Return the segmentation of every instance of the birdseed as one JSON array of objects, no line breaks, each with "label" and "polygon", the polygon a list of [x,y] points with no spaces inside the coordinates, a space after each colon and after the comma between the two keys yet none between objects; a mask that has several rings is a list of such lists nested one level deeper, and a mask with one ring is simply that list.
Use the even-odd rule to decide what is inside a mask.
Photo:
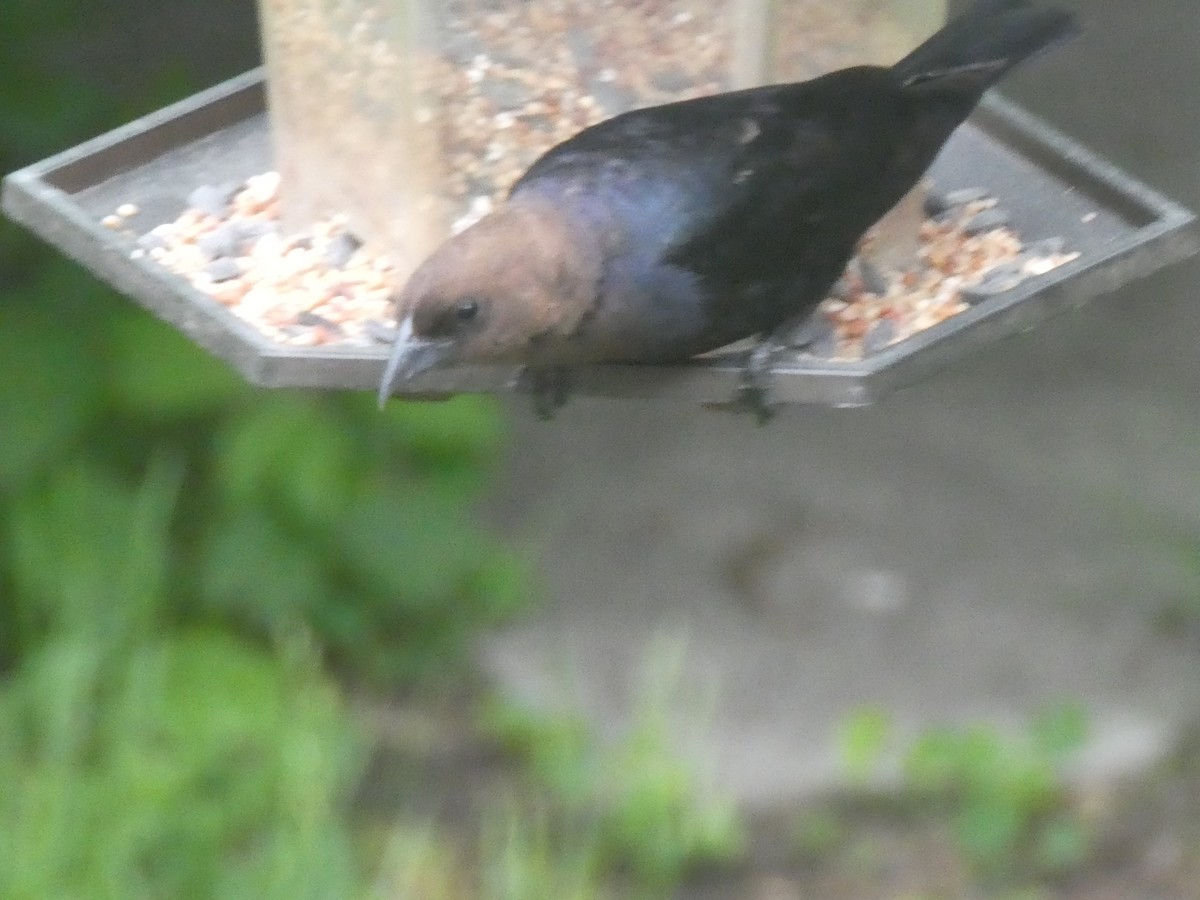
[{"label": "birdseed", "polygon": [[[347,229],[345,217],[330,217],[297,234],[285,235],[279,231],[279,180],[275,173],[263,173],[232,193],[223,217],[195,207],[139,237],[133,258],[148,258],[179,275],[272,339],[291,346],[375,346],[389,340],[395,324],[391,301],[397,282],[394,266],[386,255],[372,251]],[[920,225],[918,258],[903,271],[878,272],[852,263],[817,312],[832,330],[832,338],[809,344],[808,351],[840,360],[860,359],[957,315],[984,299],[1011,290],[1027,278],[1040,275],[1079,257],[1077,252],[1065,252],[1061,238],[1046,239],[1026,245],[1012,227],[1004,224],[972,234],[983,213],[998,209],[995,198],[976,192],[982,199],[946,208]]]},{"label": "birdseed", "polygon": [[[491,212],[526,168],[546,150],[588,126],[631,108],[709,94],[732,87],[732,4],[682,0],[545,0],[539,3],[450,0],[439,8],[438,55],[430,81],[437,88],[424,119],[436,139],[449,231],[455,234]],[[187,208],[177,219],[137,236],[133,257],[150,259],[182,277],[272,339],[291,346],[378,346],[395,328],[390,299],[407,269],[353,232],[349,209],[333,215],[312,215],[310,228],[288,231],[281,222],[281,174],[267,171],[240,184],[197,185],[187,196]],[[808,349],[839,359],[861,358],[957,314],[1009,282],[1046,271],[1074,257],[1058,247],[1024,248],[1005,213],[983,188],[967,188],[928,196],[918,258],[905,272],[884,272],[886,284],[864,283],[864,270],[852,265],[819,312],[833,333]],[[318,189],[337,198],[339,191],[384,195],[395,168],[382,159],[386,134],[372,135],[370,109],[392,109],[388,93],[404,71],[392,48],[373,30],[385,12],[343,28],[316,2],[273,5],[273,40],[286,44],[290,77],[319,79],[321,106],[302,109],[306,131],[295,142],[334,140],[338,165],[321,167],[320,185],[289,182],[299,194]],[[877,2],[794,0],[779,7],[770,63],[777,77],[798,80],[858,62],[893,62],[918,39],[895,23]],[[329,71],[328,59],[361,60],[370,74],[363,82]],[[101,222],[113,230],[130,231],[137,206],[125,203]],[[341,169],[353,173],[355,185],[340,185],[333,176]],[[1004,282],[987,273],[1006,265]],[[293,161],[308,151],[284,147]]]},{"label": "birdseed", "polygon": [[[985,189],[964,190],[956,199],[977,198],[961,204],[939,206],[940,212],[920,224],[917,258],[902,270],[881,273],[886,283],[886,290],[864,277],[861,267],[852,263],[817,312],[833,327],[837,339],[823,348],[808,347],[810,353],[851,362],[880,351],[963,312],[978,302],[1014,289],[1026,279],[1046,273],[1081,256],[1078,252],[1065,252],[1062,238],[1049,238],[1026,245],[1011,224],[997,224],[979,231],[979,224],[985,213],[995,213],[989,220],[1007,223],[1009,218]],[[877,324],[886,321],[891,328],[878,329]],[[871,241],[869,232],[862,243]]]}]

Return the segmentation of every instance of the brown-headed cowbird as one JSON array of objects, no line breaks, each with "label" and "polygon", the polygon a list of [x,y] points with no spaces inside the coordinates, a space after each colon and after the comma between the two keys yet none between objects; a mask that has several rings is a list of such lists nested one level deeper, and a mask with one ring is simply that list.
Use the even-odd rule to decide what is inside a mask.
[{"label": "brown-headed cowbird", "polygon": [[416,270],[396,301],[400,328],[379,389],[382,404],[398,382],[440,364],[487,362],[523,364],[531,371],[538,410],[547,412],[565,397],[563,376],[568,367],[592,362],[675,362],[753,335],[760,339],[748,356],[739,398],[762,415],[766,412],[765,381],[773,355],[840,277],[862,235],[916,184],[954,129],[967,117],[986,90],[1019,62],[1076,32],[1075,18],[1063,9],[1034,7],[1026,0],[980,0],[892,67],[857,66],[807,81],[748,89],[632,111],[590,127],[548,151],[518,180],[504,206],[442,245]]}]

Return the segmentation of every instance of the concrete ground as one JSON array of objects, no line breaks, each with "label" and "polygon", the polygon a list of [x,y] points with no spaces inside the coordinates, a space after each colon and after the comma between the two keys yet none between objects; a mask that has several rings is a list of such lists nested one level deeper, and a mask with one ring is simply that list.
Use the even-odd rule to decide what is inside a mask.
[{"label": "concrete ground", "polygon": [[[1093,734],[1085,758],[1087,772],[1099,776],[1136,767],[1160,755],[1200,706],[1200,368],[1197,358],[1199,264],[1193,259],[1014,339],[866,410],[790,409],[765,429],[725,415],[665,405],[577,399],[550,425],[535,421],[523,403],[514,403],[515,436],[499,510],[511,533],[535,546],[544,564],[546,603],[539,615],[485,642],[480,658],[509,693],[536,702],[578,704],[603,729],[618,729],[646,689],[646,668],[674,661],[680,736],[691,752],[715,762],[718,784],[757,806],[828,789],[842,774],[834,734],[848,713],[867,704],[885,707],[908,735],[933,722],[987,719],[1018,725],[1044,705],[1068,697],[1090,709]],[[1118,0],[1075,2],[1089,24],[1086,38],[1014,77],[1008,93],[1125,168],[1193,208],[1200,207],[1200,85],[1194,77],[1194,40],[1200,17],[1193,0],[1156,3],[1154,11]]]}]

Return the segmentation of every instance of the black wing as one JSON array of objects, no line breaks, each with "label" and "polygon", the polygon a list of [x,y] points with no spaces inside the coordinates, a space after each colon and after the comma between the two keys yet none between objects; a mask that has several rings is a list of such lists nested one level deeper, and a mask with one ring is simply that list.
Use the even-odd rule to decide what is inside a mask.
[{"label": "black wing", "polygon": [[803,83],[751,89],[630,112],[590,128],[546,153],[515,186],[515,193],[553,182],[558,190],[574,179],[578,192],[620,197],[636,207],[638,238],[656,243],[665,261],[696,273],[721,288],[732,289],[751,281],[787,279],[812,266],[815,257],[840,257],[832,266],[837,275],[860,235],[908,190],[933,155],[919,152],[917,161],[902,143],[916,108],[888,69],[858,66]]}]

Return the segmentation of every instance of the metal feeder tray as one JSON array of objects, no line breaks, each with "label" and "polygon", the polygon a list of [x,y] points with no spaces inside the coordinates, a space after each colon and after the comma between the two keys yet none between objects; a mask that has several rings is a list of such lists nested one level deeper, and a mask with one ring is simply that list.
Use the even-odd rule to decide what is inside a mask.
[{"label": "metal feeder tray", "polygon": [[[1200,245],[1196,216],[1009,103],[989,96],[969,123],[959,129],[931,170],[940,188],[984,186],[999,197],[1026,242],[1059,235],[1081,257],[857,362],[835,362],[799,352],[784,355],[774,369],[773,398],[779,402],[853,406],[869,404],[1000,337],[1031,328],[1040,321],[1196,252]],[[6,177],[2,205],[7,213],[242,373],[257,386],[375,390],[388,348],[291,347],[265,337],[220,304],[148,259],[131,259],[133,239],[101,226],[101,219],[123,203],[137,203],[143,224],[171,221],[183,210],[187,193],[197,185],[241,180],[272,167],[262,70],[254,70]],[[728,401],[736,386],[740,355],[728,350],[680,365],[607,365],[581,368],[573,377],[574,392],[620,398],[660,398],[693,403]],[[477,366],[434,371],[404,386],[413,394],[510,391],[516,383],[514,368]]]}]

